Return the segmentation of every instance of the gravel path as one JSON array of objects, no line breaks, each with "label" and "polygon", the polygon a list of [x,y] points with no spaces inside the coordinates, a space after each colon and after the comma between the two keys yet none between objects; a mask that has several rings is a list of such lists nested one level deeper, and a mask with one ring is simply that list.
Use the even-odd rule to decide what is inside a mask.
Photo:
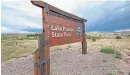
[{"label": "gravel path", "polygon": [[[112,55],[104,54],[99,52],[93,51],[89,51],[88,54],[84,55],[81,54],[81,50],[77,50],[76,48],[74,49],[68,49],[59,51],[55,51],[51,52],[51,71],[50,75],[106,75],[108,72],[112,72],[116,75],[130,75],[129,73],[130,71],[130,65],[129,65],[125,62],[123,60],[114,58]],[[2,62],[2,75],[33,75],[33,60],[31,55],[26,56],[28,57],[23,57],[15,59],[10,60],[5,62]]]}]

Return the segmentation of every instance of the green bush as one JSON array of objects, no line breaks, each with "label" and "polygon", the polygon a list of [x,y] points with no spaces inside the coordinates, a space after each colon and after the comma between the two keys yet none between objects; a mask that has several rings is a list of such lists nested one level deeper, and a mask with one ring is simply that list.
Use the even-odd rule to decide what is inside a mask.
[{"label": "green bush", "polygon": [[123,39],[119,36],[116,36],[116,39]]},{"label": "green bush", "polygon": [[92,37],[92,41],[96,41],[96,37]]},{"label": "green bush", "polygon": [[87,38],[85,39],[91,39],[93,37],[89,35],[85,37]]},{"label": "green bush", "polygon": [[121,59],[121,53],[111,48],[102,48],[100,51],[100,52],[108,54],[114,54],[114,57],[120,59]]},{"label": "green bush", "polygon": [[87,34],[86,39],[92,39],[90,40],[95,41],[99,39],[104,39],[100,36],[92,36],[88,35]]},{"label": "green bush", "polygon": [[10,40],[36,40],[42,35],[39,33],[35,33],[37,34],[28,34],[25,36],[19,37],[21,36],[8,37],[10,36],[6,37],[1,37],[2,42],[3,41]]},{"label": "green bush", "polygon": [[106,74],[108,75],[115,75],[111,72],[110,72],[108,73]]},{"label": "green bush", "polygon": [[115,50],[111,48],[103,48],[99,51],[107,54],[114,54],[115,52]]},{"label": "green bush", "polygon": [[121,53],[117,51],[116,50],[115,55],[114,57],[120,59],[121,59]]}]

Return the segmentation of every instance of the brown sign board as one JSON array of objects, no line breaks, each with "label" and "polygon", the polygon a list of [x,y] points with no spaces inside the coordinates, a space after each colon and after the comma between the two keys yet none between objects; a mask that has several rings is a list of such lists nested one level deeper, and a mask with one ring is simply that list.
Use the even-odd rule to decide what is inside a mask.
[{"label": "brown sign board", "polygon": [[82,54],[86,54],[87,53],[87,49],[86,45],[87,46],[85,38],[85,24],[84,22],[88,21],[87,20],[74,15],[66,12],[57,8],[46,3],[41,1],[31,1],[33,5],[35,5],[41,8],[42,8],[42,15],[43,27],[43,31],[41,36],[39,40],[39,45],[37,50],[35,51],[34,56],[34,75],[50,75],[50,52],[49,48],[50,46],[54,46],[66,44],[77,42],[82,42]]},{"label": "brown sign board", "polygon": [[66,19],[59,17],[51,15],[49,15],[50,22],[49,23],[49,27],[50,35],[49,33],[50,37],[50,46],[62,45],[65,44],[72,43],[76,42],[83,41],[82,31],[83,25],[82,23],[77,22]]}]

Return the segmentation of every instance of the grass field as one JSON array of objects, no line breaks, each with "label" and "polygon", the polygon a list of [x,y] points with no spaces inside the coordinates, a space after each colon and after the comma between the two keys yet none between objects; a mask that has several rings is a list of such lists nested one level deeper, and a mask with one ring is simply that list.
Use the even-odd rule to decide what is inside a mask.
[{"label": "grass field", "polygon": [[12,58],[15,58],[23,56],[26,54],[28,54],[32,53],[36,50],[37,42],[36,40],[6,40],[8,41],[4,40],[6,41],[2,41],[1,48],[2,46],[2,55],[1,53],[2,57],[2,61],[8,60]]},{"label": "grass field", "polygon": [[[23,56],[27,54],[32,54],[36,49],[38,45],[37,44],[37,39],[39,38],[35,37],[29,37],[25,36],[27,37],[14,37],[16,38],[12,37],[3,37],[1,43],[2,51],[1,55],[2,53],[2,61],[9,60],[13,58],[17,58]],[[105,48],[112,48],[118,51],[123,52],[130,55],[130,39],[126,38],[127,39],[117,39],[111,38],[113,39],[98,37],[93,37],[97,39],[93,41],[93,38],[89,37],[88,36],[86,40],[87,40],[88,51],[89,50],[99,50],[100,52],[100,49]],[[71,48],[71,45],[68,44],[66,45],[61,46],[53,47],[53,50],[63,50],[63,48]],[[51,49],[52,51],[52,48]]]}]

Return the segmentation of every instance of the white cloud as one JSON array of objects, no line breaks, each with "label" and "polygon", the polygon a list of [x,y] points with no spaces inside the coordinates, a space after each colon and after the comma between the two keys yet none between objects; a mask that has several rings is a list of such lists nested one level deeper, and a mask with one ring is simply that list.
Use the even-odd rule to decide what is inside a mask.
[{"label": "white cloud", "polygon": [[[2,18],[4,22],[6,22],[10,27],[11,25],[13,29],[14,27],[14,30],[18,30],[22,31],[24,28],[24,30],[28,28],[42,28],[42,23],[41,25],[42,19],[42,13],[41,8],[34,6],[30,1],[30,0],[26,1],[2,1],[2,5],[3,7],[7,7],[10,9],[3,9],[2,7]],[[65,11],[67,11],[71,13],[76,13],[78,15],[83,16],[80,13],[76,12],[76,10],[83,6],[84,1],[80,1],[70,0],[72,1],[66,0],[63,1],[59,0],[54,1],[50,0],[44,0],[50,4],[54,5],[54,6],[59,8]],[[39,23],[38,24],[35,20],[38,19],[40,20],[41,18],[41,22]],[[11,32],[13,31],[8,28],[9,32]],[[32,18],[30,18],[31,16]],[[33,20],[31,19],[35,19]],[[5,30],[5,27],[4,28]],[[7,30],[7,27],[6,28]]]},{"label": "white cloud", "polygon": [[[40,28],[43,26],[41,25],[42,19],[40,23],[39,23],[35,20],[40,20],[42,16],[41,12],[42,12],[41,8],[35,6],[29,1],[31,0],[16,0],[18,1],[14,0],[13,1],[7,0],[3,0],[2,3],[2,7],[7,7],[10,9],[2,9],[2,19],[4,19],[4,21],[10,25],[11,25],[15,28],[13,29],[18,29],[22,30],[26,28]],[[114,9],[111,7],[117,7],[121,6],[126,3],[124,2],[122,2],[122,3],[118,5],[118,2],[117,4],[109,5],[104,5],[105,1],[105,0],[96,1],[84,0],[43,0],[46,2],[56,7],[73,14],[76,14],[77,16],[84,17],[84,18],[87,17],[88,21],[87,23],[91,24],[92,23],[96,23],[100,21],[98,20],[105,19],[101,16],[104,16],[104,12],[107,12],[104,10],[108,10],[108,9],[112,11],[111,9]],[[88,11],[83,15],[80,10],[80,9],[85,9],[83,10]],[[8,30],[10,30],[9,28]]]},{"label": "white cloud", "polygon": [[[4,0],[6,1],[2,1],[2,5],[9,8],[17,10],[22,12],[26,12],[26,14],[28,14],[30,16],[35,16],[35,17],[39,16],[40,17],[41,16],[41,12],[42,12],[41,8],[37,7],[33,5],[32,4],[30,1],[31,0],[23,1],[12,1]],[[77,10],[78,9],[84,6],[85,4],[86,6],[88,2],[84,1],[80,0],[82,1],[78,0],[43,0],[46,2],[56,7],[68,12],[71,13],[75,14]]]},{"label": "white cloud", "polygon": [[96,33],[94,34],[98,33],[102,33],[98,31],[93,31],[88,33]]},{"label": "white cloud", "polygon": [[24,31],[20,30],[12,29],[5,26],[1,26],[1,32],[4,33],[34,33],[32,32]]},{"label": "white cloud", "polygon": [[[19,12],[24,14],[26,13],[29,17],[30,16],[38,17],[36,16],[40,17],[41,15],[41,10],[42,12],[41,8],[37,7],[31,4],[33,3],[29,2],[31,1],[29,0],[25,1],[2,1],[2,6],[4,6],[14,10],[15,12],[15,10],[19,11],[18,14]],[[17,13],[17,12],[16,11],[16,13]]]},{"label": "white cloud", "polygon": [[30,28],[42,28],[42,25],[39,25],[32,22],[25,22],[25,25],[29,27]]},{"label": "white cloud", "polygon": [[[40,8],[34,6],[34,9],[30,8],[33,6],[30,1],[30,5],[27,1],[27,4],[26,1],[22,2],[17,2],[19,1],[15,2],[17,1],[11,2],[6,1],[4,2],[3,2],[2,6],[7,7],[10,9],[6,9],[2,8],[2,33],[31,33],[25,30],[29,29],[27,30],[32,29],[41,29],[42,27],[42,23],[41,25],[42,19],[41,22],[39,20],[39,24],[37,21],[33,20],[32,21],[33,17],[35,20],[35,18],[40,20],[42,17],[40,16],[41,14],[39,10]],[[6,26],[4,26],[5,24],[6,22]]]},{"label": "white cloud", "polygon": [[119,30],[115,30],[114,32],[121,32],[130,31],[130,29],[123,29]]},{"label": "white cloud", "polygon": [[[80,0],[43,0],[46,2],[58,8],[73,14],[75,14],[79,16],[83,16],[78,12],[78,9],[83,8],[87,8],[85,9],[90,8],[91,8],[102,4],[104,1],[105,0],[99,1],[94,1]],[[23,13],[23,12],[27,14],[29,16],[31,16],[38,17],[36,16],[40,17],[41,16],[41,12],[42,12],[41,8],[37,7],[33,5],[32,4],[30,1],[31,0],[28,0],[24,1],[26,0],[20,1],[12,1],[4,0],[6,1],[2,1],[2,5],[7,7],[13,9],[17,10]]]},{"label": "white cloud", "polygon": [[28,27],[29,28],[42,28],[42,25],[38,24],[36,24],[36,23],[29,20],[23,17],[12,15],[8,15],[4,14],[6,15],[2,15],[3,20],[4,20],[10,25],[14,26],[15,29],[17,26],[17,29],[24,29]]}]

